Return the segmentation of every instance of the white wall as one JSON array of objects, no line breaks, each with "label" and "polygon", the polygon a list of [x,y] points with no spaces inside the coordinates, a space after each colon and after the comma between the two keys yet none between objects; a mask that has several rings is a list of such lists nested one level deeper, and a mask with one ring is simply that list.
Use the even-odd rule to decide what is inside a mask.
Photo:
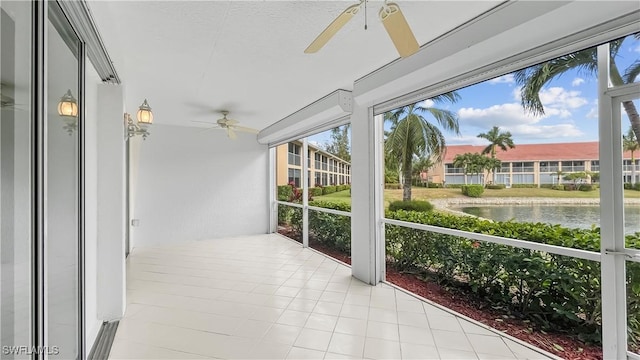
[{"label": "white wall", "polygon": [[[203,132],[201,128],[155,125],[150,129],[151,134],[142,144],[140,149],[135,211],[130,216],[140,220],[139,227],[132,227],[132,246],[150,246],[188,241],[267,232],[269,219],[268,206],[268,146],[258,145],[255,135],[240,133],[235,141],[227,138],[224,131],[214,130]],[[155,114],[157,119],[162,114]]]}]

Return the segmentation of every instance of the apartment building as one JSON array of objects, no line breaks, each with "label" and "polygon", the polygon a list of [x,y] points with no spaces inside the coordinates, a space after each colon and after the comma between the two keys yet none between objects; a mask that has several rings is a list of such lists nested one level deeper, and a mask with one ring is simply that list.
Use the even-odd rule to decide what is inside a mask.
[{"label": "apartment building", "polygon": [[[342,185],[351,183],[351,167],[350,163],[313,145],[309,144],[307,157],[309,186],[312,187],[332,185]],[[276,169],[277,185],[286,185],[292,183],[297,187],[301,187],[302,181],[302,143],[298,141],[295,141],[280,145],[276,149]]]},{"label": "apartment building", "polygon": [[[599,149],[599,141],[587,142],[536,144],[521,144],[512,149],[505,151],[498,149],[496,157],[502,161],[501,168],[497,169],[493,181],[494,183],[509,186],[513,184],[558,184],[558,172],[561,172],[560,179],[561,183],[563,174],[586,171],[591,172],[600,172]],[[464,169],[453,165],[455,156],[466,153],[481,153],[486,145],[456,145],[447,147],[446,155],[441,165],[434,167],[429,174],[433,182],[441,182],[444,178],[445,184],[464,184],[466,175],[466,183],[477,184],[492,180],[489,174],[464,174]],[[625,182],[632,182],[632,175],[636,177],[635,182],[640,181],[640,160],[635,159],[635,169],[638,174],[633,174],[632,157],[630,152],[626,152],[623,157],[623,174]]]}]

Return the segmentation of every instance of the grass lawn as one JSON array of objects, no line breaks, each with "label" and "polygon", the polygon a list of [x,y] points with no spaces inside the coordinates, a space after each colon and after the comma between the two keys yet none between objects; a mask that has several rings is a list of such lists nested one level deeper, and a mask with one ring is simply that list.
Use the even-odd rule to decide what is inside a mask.
[{"label": "grass lawn", "polygon": [[313,200],[322,201],[326,201],[330,202],[339,203],[351,204],[351,199],[350,190],[342,190],[344,191],[336,192],[331,194],[319,196],[315,196],[314,195]]},{"label": "grass lawn", "polygon": [[[587,192],[579,191],[564,191],[541,188],[512,188],[508,189],[486,189],[481,197],[486,198],[513,197],[533,197],[556,198],[599,198],[600,194],[599,190]],[[435,199],[464,197],[459,189],[453,189],[449,188],[441,189],[432,188],[414,187],[412,190],[412,199],[417,200],[430,200]],[[350,204],[351,201],[349,189],[331,194],[313,197],[316,200],[338,202]],[[388,189],[384,191],[385,208],[391,201],[402,200],[402,189]],[[640,191],[628,190],[624,190],[624,198],[640,198]]]}]

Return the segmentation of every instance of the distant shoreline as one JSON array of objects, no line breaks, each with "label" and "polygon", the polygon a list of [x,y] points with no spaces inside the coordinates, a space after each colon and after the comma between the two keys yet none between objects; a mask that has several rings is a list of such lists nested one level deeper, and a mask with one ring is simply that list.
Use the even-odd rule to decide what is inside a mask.
[{"label": "distant shoreline", "polygon": [[[476,198],[460,197],[456,198],[434,199],[430,201],[436,209],[460,215],[471,216],[471,215],[451,209],[451,207],[457,207],[467,205],[479,205],[483,206],[506,205],[564,205],[587,206],[599,205],[601,199],[597,198],[562,198],[526,197],[496,197]],[[629,198],[624,200],[624,204],[640,205],[640,198]]]}]

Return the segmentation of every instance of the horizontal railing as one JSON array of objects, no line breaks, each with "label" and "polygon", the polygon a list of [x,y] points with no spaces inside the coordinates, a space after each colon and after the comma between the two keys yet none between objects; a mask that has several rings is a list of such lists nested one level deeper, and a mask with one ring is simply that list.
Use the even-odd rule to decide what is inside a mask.
[{"label": "horizontal railing", "polygon": [[481,234],[459,230],[446,228],[391,219],[384,218],[382,222],[386,224],[412,228],[418,230],[428,231],[448,235],[456,236],[486,242],[545,252],[560,255],[595,261],[600,261],[601,257],[600,253],[552,245],[501,237],[492,235]]},{"label": "horizontal railing", "polygon": [[[349,212],[338,210],[319,207],[313,206],[307,206],[308,210],[318,211],[332,214],[344,216],[351,217],[351,213]],[[275,204],[294,207],[303,209],[305,207],[301,204],[282,201],[277,200]]]}]

